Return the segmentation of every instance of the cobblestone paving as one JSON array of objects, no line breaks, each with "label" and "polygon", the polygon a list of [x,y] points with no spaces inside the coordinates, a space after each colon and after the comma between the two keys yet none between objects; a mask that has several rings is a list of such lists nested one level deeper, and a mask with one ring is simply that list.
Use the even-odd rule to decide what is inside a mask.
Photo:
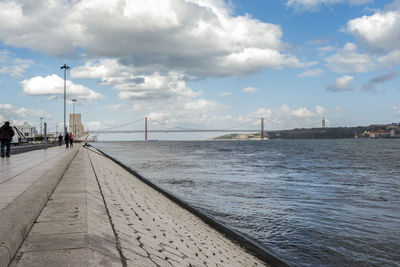
[{"label": "cobblestone paving", "polygon": [[168,199],[108,159],[96,153],[88,152],[102,190],[124,259],[128,266],[265,266],[264,263],[243,249],[203,222],[197,217]]}]

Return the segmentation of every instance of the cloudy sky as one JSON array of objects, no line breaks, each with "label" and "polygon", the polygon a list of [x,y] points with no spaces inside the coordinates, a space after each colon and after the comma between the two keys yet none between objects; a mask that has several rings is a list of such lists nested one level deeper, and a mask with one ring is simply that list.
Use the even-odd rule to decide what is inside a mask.
[{"label": "cloudy sky", "polygon": [[[18,0],[0,0],[0,121],[9,120],[16,124],[26,121],[40,128],[40,116],[48,123],[51,132],[61,128],[63,121],[63,72],[60,68],[64,63],[72,67],[67,73],[67,113],[72,113],[71,99],[77,99],[76,112],[82,114],[84,125],[90,130],[114,127],[131,122],[136,122],[117,129],[143,129],[143,117],[149,117],[149,128],[223,129],[239,128],[258,129],[260,117],[264,117],[266,130],[306,127],[320,127],[322,116],[326,118],[328,126],[353,126],[383,123],[400,122],[400,0],[229,0],[46,0],[40,1]],[[209,136],[188,134],[172,135],[160,134],[156,139],[194,139]],[[103,138],[142,139],[141,135],[134,136],[123,135]]]}]

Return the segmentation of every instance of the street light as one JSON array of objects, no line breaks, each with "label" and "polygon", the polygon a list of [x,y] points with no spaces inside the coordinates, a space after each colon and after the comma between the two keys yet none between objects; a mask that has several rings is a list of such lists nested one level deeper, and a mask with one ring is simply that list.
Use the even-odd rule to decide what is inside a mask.
[{"label": "street light", "polygon": [[40,135],[43,136],[42,131],[42,119],[44,118],[40,117],[41,122],[40,123]]},{"label": "street light", "polygon": [[76,138],[75,123],[75,118],[76,120],[75,115],[75,104],[77,100],[76,99],[72,99],[73,105],[73,134],[74,138]]},{"label": "street light", "polygon": [[71,68],[65,64],[59,69],[63,69],[64,71],[64,134],[68,133],[67,132],[66,127],[66,71]]}]

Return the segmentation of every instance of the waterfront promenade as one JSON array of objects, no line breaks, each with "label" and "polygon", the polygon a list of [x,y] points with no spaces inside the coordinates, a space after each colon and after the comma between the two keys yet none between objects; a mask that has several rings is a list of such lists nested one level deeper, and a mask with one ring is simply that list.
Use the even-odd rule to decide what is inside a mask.
[{"label": "waterfront promenade", "polygon": [[79,144],[73,149],[58,147],[15,155],[10,158],[0,159],[0,266],[77,266],[265,266],[265,263],[204,222],[200,218],[172,201],[93,148],[84,148]]}]

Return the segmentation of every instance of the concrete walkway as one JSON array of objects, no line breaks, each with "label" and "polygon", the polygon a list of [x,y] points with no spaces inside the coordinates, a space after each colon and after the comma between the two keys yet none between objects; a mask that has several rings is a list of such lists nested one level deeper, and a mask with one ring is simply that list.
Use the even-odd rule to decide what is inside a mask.
[{"label": "concrete walkway", "polygon": [[[96,152],[81,148],[75,156],[74,150],[59,154],[55,151],[54,159],[45,161],[56,165],[61,158],[65,162],[70,160],[70,165],[66,168],[59,183],[30,230],[26,227],[27,236],[24,241],[18,240],[20,247],[10,265],[15,266],[177,266],[266,266],[263,262],[206,224],[198,218],[141,181],[112,161]],[[57,165],[55,169],[64,168]],[[8,249],[11,256],[13,250]],[[34,163],[31,168],[35,169]]]},{"label": "concrete walkway", "polygon": [[36,221],[13,261],[11,266],[122,266],[121,258],[117,248],[115,237],[105,207],[89,158],[87,151],[81,149],[72,162],[65,174]]},{"label": "concrete walkway", "polygon": [[77,152],[77,150],[59,147],[46,150],[39,150],[13,156],[9,158],[0,158],[0,266],[7,266],[28,233],[32,225],[60,180]]}]

